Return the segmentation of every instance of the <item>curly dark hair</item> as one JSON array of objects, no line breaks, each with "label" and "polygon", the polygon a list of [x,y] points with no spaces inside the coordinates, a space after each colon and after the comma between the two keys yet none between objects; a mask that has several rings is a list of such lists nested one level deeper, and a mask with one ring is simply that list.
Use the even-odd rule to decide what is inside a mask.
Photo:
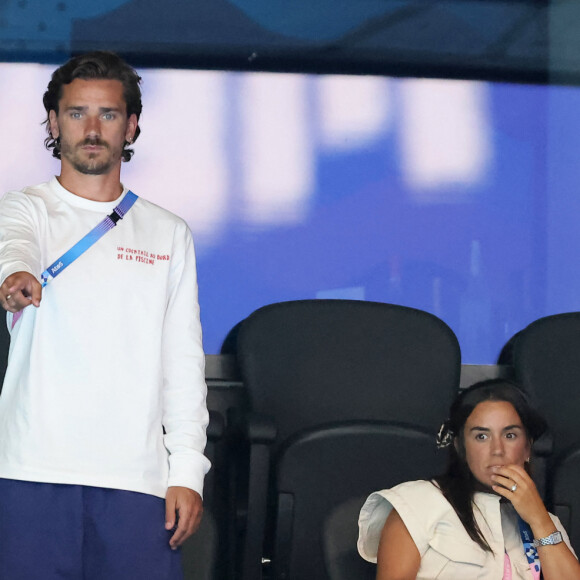
[{"label": "curly dark hair", "polygon": [[[59,102],[62,96],[63,86],[69,84],[77,78],[85,80],[98,80],[103,79],[120,81],[123,85],[123,91],[128,117],[135,113],[138,121],[142,110],[140,83],[141,79],[137,72],[116,54],[108,51],[96,51],[72,58],[53,73],[46,91],[43,96],[43,103],[48,117],[44,122],[49,136],[44,141],[46,149],[52,150],[52,156],[60,160],[60,140],[53,137],[50,130],[49,114],[52,109],[58,115],[59,107]],[[127,147],[130,143],[126,142],[124,146],[122,157],[123,161],[129,161],[135,151]],[[137,139],[141,131],[138,125],[133,138],[133,142]]]}]

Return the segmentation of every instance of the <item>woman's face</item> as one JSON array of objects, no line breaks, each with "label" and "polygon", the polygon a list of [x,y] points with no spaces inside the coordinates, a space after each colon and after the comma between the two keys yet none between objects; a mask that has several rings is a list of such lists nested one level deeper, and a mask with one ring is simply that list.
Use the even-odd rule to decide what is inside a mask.
[{"label": "woman's face", "polygon": [[492,485],[491,475],[493,466],[514,465],[522,466],[529,459],[530,451],[530,446],[525,429],[517,412],[511,403],[503,401],[483,401],[476,406],[466,421],[463,434],[465,444],[466,460],[471,472],[478,481],[488,487]]}]

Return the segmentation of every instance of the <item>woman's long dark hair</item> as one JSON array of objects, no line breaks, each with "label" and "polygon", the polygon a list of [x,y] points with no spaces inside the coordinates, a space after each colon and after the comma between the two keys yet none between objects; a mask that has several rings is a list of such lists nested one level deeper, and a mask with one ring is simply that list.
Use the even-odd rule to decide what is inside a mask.
[{"label": "woman's long dark hair", "polygon": [[527,395],[518,385],[506,379],[492,379],[477,383],[459,393],[451,407],[449,418],[443,425],[440,437],[452,438],[447,472],[433,479],[445,497],[453,507],[470,538],[486,551],[492,551],[484,537],[476,521],[473,508],[474,492],[482,490],[482,484],[478,482],[469,469],[466,458],[464,434],[464,427],[468,418],[479,403],[486,401],[504,401],[512,404],[519,416],[531,446],[547,429],[547,423],[531,405]]}]

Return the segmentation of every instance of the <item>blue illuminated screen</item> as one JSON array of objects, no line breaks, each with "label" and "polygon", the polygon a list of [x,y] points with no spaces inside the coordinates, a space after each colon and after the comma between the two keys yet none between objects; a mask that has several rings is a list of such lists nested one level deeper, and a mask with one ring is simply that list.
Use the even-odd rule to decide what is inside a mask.
[{"label": "blue illuminated screen", "polygon": [[[123,168],[123,181],[138,194],[181,215],[191,226],[196,244],[205,352],[216,355],[228,330],[258,307],[277,301],[311,298],[345,298],[390,302],[427,310],[446,321],[459,338],[464,363],[494,363],[505,341],[528,323],[548,314],[580,309],[579,236],[580,198],[580,92],[576,88],[499,84],[468,81],[162,70],[143,70],[144,111],[134,159]],[[44,148],[42,95],[54,66],[0,64],[0,101],[4,115],[4,137],[0,143],[0,189],[18,189],[44,180],[58,171],[58,164]]]}]

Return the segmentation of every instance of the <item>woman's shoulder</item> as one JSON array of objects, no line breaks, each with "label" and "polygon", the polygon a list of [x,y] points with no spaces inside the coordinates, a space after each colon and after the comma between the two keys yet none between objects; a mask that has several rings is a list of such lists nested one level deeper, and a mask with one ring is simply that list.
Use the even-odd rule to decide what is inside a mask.
[{"label": "woman's shoulder", "polygon": [[396,499],[412,502],[421,501],[426,501],[430,502],[435,501],[446,501],[443,496],[438,486],[434,481],[428,480],[415,480],[401,483],[391,488],[377,491],[372,493],[366,501],[381,501],[381,499],[389,501]]},{"label": "woman's shoulder", "polygon": [[425,550],[429,538],[438,522],[445,517],[445,513],[452,509],[436,484],[428,480],[416,480],[402,483],[391,488],[377,491],[373,493],[368,497],[361,510],[359,518],[359,552],[367,560],[374,561],[382,529],[392,509],[396,510],[405,524],[421,553]]}]

